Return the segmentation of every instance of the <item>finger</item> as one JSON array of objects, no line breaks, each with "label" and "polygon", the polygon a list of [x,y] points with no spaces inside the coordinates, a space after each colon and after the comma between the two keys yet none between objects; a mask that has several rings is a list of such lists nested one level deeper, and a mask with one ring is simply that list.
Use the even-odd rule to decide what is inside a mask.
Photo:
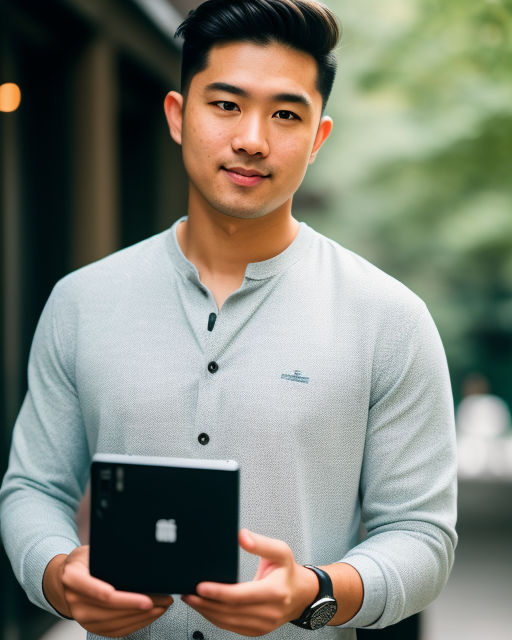
[{"label": "finger", "polygon": [[105,582],[91,576],[84,565],[74,564],[66,567],[62,577],[62,582],[65,587],[79,593],[82,593],[101,600],[106,598],[115,590],[113,586]]},{"label": "finger", "polygon": [[149,596],[142,594],[128,592],[118,591],[111,585],[105,582],[91,576],[88,572],[78,568],[74,565],[69,565],[63,574],[62,581],[65,586],[72,591],[86,596],[102,603],[109,602],[120,608],[130,608],[149,609],[153,607],[153,602]]},{"label": "finger", "polygon": [[289,546],[283,541],[252,532],[247,529],[241,529],[239,532],[239,543],[242,548],[252,554],[257,555],[270,561],[282,565],[289,564],[293,559],[293,554]]},{"label": "finger", "polygon": [[[121,607],[118,603],[110,601],[111,600],[100,601],[95,598],[92,598],[88,596],[68,589],[66,596],[69,605],[73,605],[82,603],[100,609],[111,611],[116,610],[120,615],[134,613],[140,613],[141,611],[140,607]],[[171,597],[169,602],[162,601],[156,602],[155,601],[154,606],[164,606],[167,608],[173,604],[173,600]]]},{"label": "finger", "polygon": [[131,624],[121,628],[116,631],[116,637],[121,637],[123,638],[143,628],[148,626],[154,622],[163,615],[164,612],[162,612],[145,621],[139,622],[135,624]]},{"label": "finger", "polygon": [[162,615],[167,609],[163,607],[155,607],[150,610],[125,613],[119,615],[111,610],[101,610],[91,607],[87,607],[80,611],[77,621],[81,624],[91,624],[96,623],[100,624],[104,630],[113,630],[123,628],[128,625],[138,624],[139,622],[143,622]]},{"label": "finger", "polygon": [[235,585],[209,582],[203,582],[198,584],[196,588],[196,593],[201,597],[220,602],[224,602],[237,605],[264,602],[270,602],[278,600],[285,596],[277,584],[284,569],[280,568],[273,572],[272,577],[266,580],[253,581],[236,584]]},{"label": "finger", "polygon": [[173,597],[170,595],[158,594],[154,594],[148,593],[146,594],[153,601],[154,605],[160,606],[164,606],[169,607],[174,601]]},{"label": "finger", "polygon": [[111,601],[117,603],[122,607],[136,607],[148,609],[152,607],[153,603],[150,597],[143,594],[122,591],[118,591],[110,584],[91,576],[87,569],[82,565],[75,564],[67,567],[64,573],[62,580],[65,586],[76,592],[83,594],[101,601]]},{"label": "finger", "polygon": [[275,616],[279,617],[280,615],[274,603],[265,602],[247,605],[237,605],[234,608],[233,605],[209,600],[192,595],[186,597],[185,603],[190,606],[203,615],[207,615],[226,616],[234,614],[242,619],[253,617],[261,619]]}]

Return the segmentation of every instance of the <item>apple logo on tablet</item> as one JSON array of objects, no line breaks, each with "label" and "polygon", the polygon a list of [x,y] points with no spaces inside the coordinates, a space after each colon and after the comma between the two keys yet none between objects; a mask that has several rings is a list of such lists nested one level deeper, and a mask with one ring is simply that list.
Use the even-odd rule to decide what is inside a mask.
[{"label": "apple logo on tablet", "polygon": [[177,526],[174,519],[167,520],[165,519],[161,519],[156,522],[156,530],[155,537],[158,542],[167,542],[172,543],[176,541],[177,537]]}]

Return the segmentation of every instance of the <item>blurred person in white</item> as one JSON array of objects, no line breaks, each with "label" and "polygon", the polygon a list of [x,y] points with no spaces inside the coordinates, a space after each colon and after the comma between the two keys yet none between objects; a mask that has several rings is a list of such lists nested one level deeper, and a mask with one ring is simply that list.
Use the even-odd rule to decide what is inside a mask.
[{"label": "blurred person in white", "polygon": [[[330,133],[333,120],[323,113],[334,79],[339,28],[335,16],[325,5],[307,0],[208,0],[191,13],[178,31],[184,38],[181,93],[170,91],[164,104],[172,140],[181,146],[189,183],[189,207],[170,229],[71,274],[56,284],[36,331],[29,366],[29,391],[15,426],[9,467],[0,494],[2,536],[16,576],[32,601],[62,617],[72,617],[89,631],[89,638],[129,636],[135,640],[231,640],[234,634],[294,640],[308,636],[333,640],[355,640],[357,627],[384,628],[425,608],[439,595],[451,571],[456,543],[456,449],[452,394],[445,354],[437,329],[424,303],[401,283],[292,216],[292,198]],[[79,545],[74,516],[90,474],[91,456],[97,452],[238,460],[242,475],[240,507],[240,584],[199,583],[195,594],[177,598],[120,592],[89,574],[87,545]],[[368,532],[367,539],[357,544],[360,519]],[[197,554],[216,553],[208,547],[208,526],[204,524],[205,546]]]},{"label": "blurred person in white", "polygon": [[512,426],[510,409],[505,401],[498,396],[491,393],[488,379],[481,374],[475,372],[466,377],[463,384],[463,399],[457,407],[456,420],[459,461],[459,476],[468,478],[485,477],[512,477]]}]

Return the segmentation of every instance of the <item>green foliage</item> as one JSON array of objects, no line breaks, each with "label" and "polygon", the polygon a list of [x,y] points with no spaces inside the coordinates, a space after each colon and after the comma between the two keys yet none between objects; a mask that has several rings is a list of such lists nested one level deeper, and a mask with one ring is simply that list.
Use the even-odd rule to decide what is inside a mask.
[{"label": "green foliage", "polygon": [[299,215],[313,227],[360,254],[407,285],[426,302],[438,326],[446,349],[457,399],[463,376],[476,369],[488,376],[495,391],[512,403],[512,0],[361,0],[354,4],[333,0],[327,3],[339,16],[345,31],[339,54],[338,76],[326,111],[334,120],[333,132],[306,176],[302,190],[332,194],[326,210],[307,209]]}]

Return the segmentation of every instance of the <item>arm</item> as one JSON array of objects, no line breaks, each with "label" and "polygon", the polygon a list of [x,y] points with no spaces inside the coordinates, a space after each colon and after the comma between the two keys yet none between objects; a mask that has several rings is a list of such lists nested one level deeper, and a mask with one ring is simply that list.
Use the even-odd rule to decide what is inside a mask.
[{"label": "arm", "polygon": [[389,332],[376,357],[361,479],[361,497],[362,519],[369,537],[341,560],[353,566],[361,575],[365,594],[361,611],[344,626],[379,628],[390,625],[425,608],[438,596],[447,581],[453,562],[457,538],[455,530],[456,512],[456,450],[452,395],[445,355],[437,330],[425,306],[421,302],[413,312],[405,313],[399,331]]},{"label": "arm", "polygon": [[16,577],[32,602],[52,613],[56,613],[45,597],[42,588],[43,574],[50,560],[60,554],[68,554],[79,545],[74,516],[84,491],[89,472],[90,457],[74,380],[74,354],[62,345],[62,326],[59,322],[59,307],[68,327],[73,318],[72,310],[65,308],[66,301],[61,299],[60,282],[53,291],[43,311],[36,330],[30,354],[28,372],[28,390],[14,428],[8,469],[0,491],[0,514],[2,538]]},{"label": "arm", "polygon": [[129,634],[151,623],[163,614],[173,601],[171,596],[152,596],[117,591],[110,585],[89,575],[89,546],[80,546],[74,518],[89,476],[90,460],[89,449],[74,377],[74,321],[76,314],[69,295],[65,296],[65,281],[61,281],[55,288],[41,316],[34,338],[29,361],[29,388],[15,426],[8,468],[0,492],[0,514],[2,537],[16,577],[32,602],[53,614],[77,620],[86,629],[96,634]]}]

